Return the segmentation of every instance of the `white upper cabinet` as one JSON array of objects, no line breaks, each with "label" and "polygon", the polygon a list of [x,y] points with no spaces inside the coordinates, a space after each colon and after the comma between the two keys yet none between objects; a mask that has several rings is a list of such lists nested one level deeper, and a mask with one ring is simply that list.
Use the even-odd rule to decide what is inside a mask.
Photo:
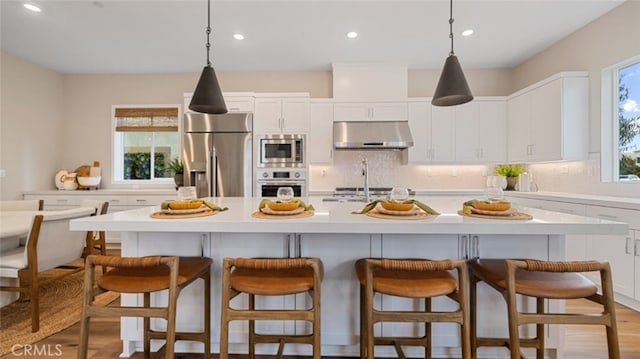
[{"label": "white upper cabinet", "polygon": [[334,102],[334,121],[378,121],[401,120],[407,120],[407,102]]},{"label": "white upper cabinet", "polygon": [[227,108],[229,112],[254,112],[254,93],[224,93],[223,95]]},{"label": "white upper cabinet", "polygon": [[507,107],[507,143],[508,161],[513,162],[526,162],[568,160],[581,160],[586,159],[588,151],[588,78],[586,72],[567,72],[561,73],[521,90],[509,97]]},{"label": "white upper cabinet", "polygon": [[506,160],[506,143],[505,139],[506,125],[506,101],[502,98],[477,98],[472,102],[460,106],[444,107],[431,106],[430,99],[414,100],[408,102],[408,117],[411,131],[414,141],[414,146],[409,148],[409,163],[475,163],[502,162]]},{"label": "white upper cabinet", "polygon": [[475,163],[500,162],[506,161],[506,101],[502,99],[482,99],[478,98],[469,103],[454,107],[455,115],[455,156],[456,162]]},{"label": "white upper cabinet", "polygon": [[256,94],[254,114],[254,133],[305,133],[309,131],[309,94],[271,94],[263,96]]},{"label": "white upper cabinet", "polygon": [[307,146],[306,147],[308,155],[307,157],[310,164],[316,164],[331,163],[333,159],[333,104],[328,100],[311,100],[310,107],[310,123]]}]

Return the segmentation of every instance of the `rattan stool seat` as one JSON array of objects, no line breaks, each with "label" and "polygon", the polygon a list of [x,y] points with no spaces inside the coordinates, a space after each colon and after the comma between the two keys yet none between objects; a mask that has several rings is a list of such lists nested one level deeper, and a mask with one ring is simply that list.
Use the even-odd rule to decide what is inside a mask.
[{"label": "rattan stool seat", "polygon": [[[474,259],[469,261],[470,284],[471,325],[472,357],[476,357],[478,347],[489,346],[506,346],[510,351],[512,359],[520,359],[520,347],[531,347],[536,349],[536,358],[543,359],[545,355],[545,325],[558,324],[604,325],[606,329],[609,359],[620,359],[610,266],[607,262],[586,261],[578,262],[560,262],[526,259],[522,260],[486,259]],[[507,302],[509,338],[477,338],[476,318],[478,309],[476,284],[481,281],[503,294]],[[587,299],[602,305],[602,313],[557,313],[549,312],[545,304],[545,299],[580,299]],[[536,302],[536,313],[519,312],[516,299],[517,294],[535,298]],[[520,339],[519,326],[527,324],[536,324],[536,338]],[[602,295],[597,293],[598,287],[580,272],[600,272]]]},{"label": "rattan stool seat", "polygon": [[[460,325],[461,351],[463,359],[470,358],[470,335],[468,322],[467,275],[467,268],[464,260],[441,260],[413,259],[363,258],[356,261],[355,269],[360,285],[360,359],[373,358],[375,345],[393,345],[401,359],[405,357],[401,346],[422,346],[425,351],[425,359],[431,359],[431,322],[452,322]],[[425,335],[420,337],[374,336],[374,324],[380,322],[394,322],[425,323]],[[373,297],[375,293],[407,298],[424,299],[424,310],[412,311],[400,311],[375,309]],[[459,309],[452,311],[432,311],[431,299],[443,296],[447,296],[459,304]],[[457,270],[459,281],[450,272],[451,270]]]},{"label": "rattan stool seat", "polygon": [[[523,270],[517,270],[516,275],[516,293],[534,297],[539,297],[551,299],[572,299],[588,297],[597,293],[598,288],[593,282],[583,275],[579,273],[549,272],[535,272]],[[504,260],[498,259],[478,259],[469,262],[468,264],[471,270],[481,279],[486,282],[490,282],[506,290],[506,281],[507,275]]]},{"label": "rattan stool seat", "polygon": [[236,291],[258,295],[284,295],[300,293],[312,290],[314,285],[313,276],[313,270],[310,268],[301,268],[277,270],[268,270],[240,268],[231,273],[230,280],[231,286]]},{"label": "rattan stool seat", "polygon": [[[86,259],[84,296],[82,315],[80,341],[78,351],[78,359],[86,359],[88,354],[88,336],[91,317],[143,317],[143,338],[145,359],[150,357],[151,339],[165,339],[165,358],[174,359],[175,340],[198,341],[204,343],[204,358],[209,359],[211,354],[210,343],[211,266],[212,262],[211,258],[197,257],[154,256],[148,257],[117,257],[97,255],[89,255]],[[204,329],[200,332],[176,332],[177,303],[180,290],[198,279],[202,279],[204,283],[203,310]],[[110,290],[122,293],[143,293],[143,306],[97,306],[93,304],[93,298],[97,293],[96,288],[98,292]],[[168,304],[164,306],[151,306],[151,292],[168,289]],[[166,332],[151,330],[150,318],[162,318],[167,321]],[[94,286],[96,265],[113,268],[100,278],[96,286]]]},{"label": "rattan stool seat", "polygon": [[[250,359],[255,358],[255,347],[257,343],[279,343],[277,358],[282,358],[284,346],[287,342],[312,345],[313,359],[320,359],[320,313],[321,283],[323,275],[323,266],[319,258],[223,258],[220,342],[220,359],[228,359],[229,337],[229,322],[237,320],[245,320],[249,322],[249,342],[248,355]],[[255,300],[257,296],[280,296],[301,293],[309,293],[312,299],[311,308],[295,309],[256,309]],[[281,334],[257,334],[254,323],[259,320],[278,320],[291,321],[298,320],[312,322],[311,333]],[[231,307],[231,300],[241,294],[246,294],[248,298],[248,308],[244,309]]]}]

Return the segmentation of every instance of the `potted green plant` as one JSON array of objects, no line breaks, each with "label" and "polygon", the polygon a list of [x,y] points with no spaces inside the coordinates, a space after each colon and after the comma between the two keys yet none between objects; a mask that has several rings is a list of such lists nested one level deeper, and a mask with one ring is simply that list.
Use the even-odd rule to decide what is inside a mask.
[{"label": "potted green plant", "polygon": [[515,184],[516,186],[518,176],[525,171],[525,167],[520,164],[504,164],[502,165],[497,165],[495,169],[495,174],[506,177],[507,181],[507,185],[506,190],[515,190]]},{"label": "potted green plant", "polygon": [[169,168],[173,171],[174,175],[174,179],[175,185],[179,187],[184,185],[184,165],[182,161],[178,158],[176,157],[169,162]]}]

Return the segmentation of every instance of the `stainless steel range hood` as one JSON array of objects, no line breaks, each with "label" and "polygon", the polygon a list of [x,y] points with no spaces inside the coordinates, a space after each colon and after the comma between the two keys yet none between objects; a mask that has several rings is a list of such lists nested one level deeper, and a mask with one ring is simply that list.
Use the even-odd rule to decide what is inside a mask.
[{"label": "stainless steel range hood", "polygon": [[335,149],[405,149],[414,145],[409,127],[408,121],[338,121],[333,123],[333,140]]}]

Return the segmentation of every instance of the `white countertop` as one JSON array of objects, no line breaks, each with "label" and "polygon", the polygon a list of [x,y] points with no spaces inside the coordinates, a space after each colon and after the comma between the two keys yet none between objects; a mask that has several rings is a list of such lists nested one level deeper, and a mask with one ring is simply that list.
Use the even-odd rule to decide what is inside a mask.
[{"label": "white countertop", "polygon": [[439,234],[457,234],[462,233],[485,234],[550,234],[554,235],[577,234],[626,234],[629,227],[625,224],[601,219],[591,218],[527,208],[518,209],[533,216],[533,220],[506,220],[463,217],[456,213],[470,197],[458,197],[429,196],[416,198],[440,212],[440,215],[418,220],[374,218],[366,215],[357,215],[350,212],[363,208],[364,202],[323,202],[321,197],[302,198],[315,206],[315,212],[313,217],[285,219],[259,219],[251,216],[257,209],[260,198],[236,197],[214,198],[212,202],[230,209],[211,216],[183,219],[160,219],[150,218],[151,214],[159,210],[158,206],[148,207],[71,221],[71,230],[91,230],[149,232],[226,232],[249,233],[322,233]]},{"label": "white countertop", "polygon": [[565,202],[576,203],[590,205],[610,207],[636,210],[640,210],[640,198],[624,197],[609,196],[582,194],[558,192],[531,192],[505,191],[503,195],[507,196],[527,198]]}]

